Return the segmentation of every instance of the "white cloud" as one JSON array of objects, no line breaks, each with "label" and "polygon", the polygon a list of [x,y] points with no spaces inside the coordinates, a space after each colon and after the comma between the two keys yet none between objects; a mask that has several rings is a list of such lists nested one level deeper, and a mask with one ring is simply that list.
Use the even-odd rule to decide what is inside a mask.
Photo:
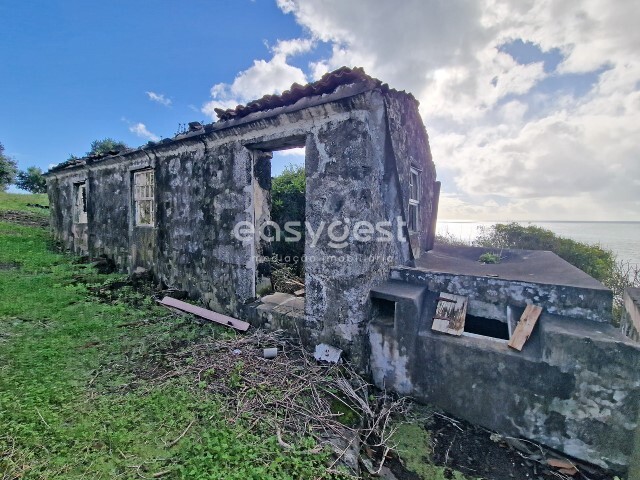
[{"label": "white cloud", "polygon": [[[369,0],[326,0],[320,3],[306,0],[277,0],[282,11],[294,15],[310,37],[299,45],[313,45],[314,41],[331,42],[331,54],[310,64],[308,75],[311,80],[340,65],[359,66],[394,87],[411,91],[421,102],[421,112],[429,131],[436,166],[444,183],[440,218],[495,219],[639,219],[640,137],[640,29],[635,28],[637,6],[633,0],[617,1],[614,9],[607,1],[502,0],[466,1],[409,0],[399,3]],[[220,98],[241,97],[245,92],[262,93],[273,77],[253,70],[266,71],[270,62],[303,78],[304,73],[286,64],[286,52],[295,51],[295,47],[283,45],[280,52],[274,47],[274,58],[241,74]],[[538,46],[542,52],[558,51],[563,56],[555,72],[546,72],[542,60],[522,65],[498,47],[518,39]],[[595,85],[579,95],[559,86],[567,74],[589,74]]]},{"label": "white cloud", "polygon": [[159,141],[160,137],[154,134],[148,130],[144,123],[136,123],[129,126],[129,131],[142,138],[153,141]]},{"label": "white cloud", "polygon": [[277,151],[279,155],[290,157],[303,157],[304,159],[305,153],[305,148],[303,147],[298,147],[294,148],[290,148],[285,150],[279,150]]},{"label": "white cloud", "polygon": [[171,99],[167,98],[164,94],[160,94],[150,91],[146,91],[148,92],[145,92],[150,100],[165,106],[170,106],[172,102]]},{"label": "white cloud", "polygon": [[203,105],[202,112],[214,119],[216,119],[215,108],[228,109],[261,97],[267,94],[277,94],[287,89],[294,83],[307,84],[307,77],[301,69],[287,64],[287,57],[306,52],[312,47],[312,41],[307,39],[296,39],[292,40],[280,41],[271,49],[273,55],[270,60],[255,60],[252,66],[237,75],[231,84],[221,83],[214,85],[211,89],[212,100]]}]

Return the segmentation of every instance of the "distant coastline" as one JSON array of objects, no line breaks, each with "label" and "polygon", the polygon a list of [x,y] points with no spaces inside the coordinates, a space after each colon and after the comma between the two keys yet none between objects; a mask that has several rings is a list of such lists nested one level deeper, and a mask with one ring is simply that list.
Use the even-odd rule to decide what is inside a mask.
[{"label": "distant coastline", "polygon": [[[640,265],[640,221],[564,221],[542,220],[540,221],[515,221],[523,225],[535,225],[553,231],[555,234],[589,244],[597,244],[613,251],[620,260]],[[476,222],[465,220],[439,220],[437,226],[437,233],[443,235],[450,235],[471,242],[478,234],[479,227],[489,227],[497,223],[510,223],[514,221],[486,221]]]}]

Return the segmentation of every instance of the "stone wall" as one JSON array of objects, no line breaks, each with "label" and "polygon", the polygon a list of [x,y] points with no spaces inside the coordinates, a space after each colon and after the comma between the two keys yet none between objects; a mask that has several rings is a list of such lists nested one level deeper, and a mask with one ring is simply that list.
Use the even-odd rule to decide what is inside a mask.
[{"label": "stone wall", "polygon": [[611,321],[612,301],[612,292],[605,288],[588,288],[565,285],[546,284],[529,281],[520,281],[480,276],[454,274],[439,272],[431,272],[413,268],[395,267],[391,273],[391,278],[416,284],[428,286],[429,290],[465,296],[469,298],[469,314],[500,320],[507,322],[507,307],[525,307],[529,302],[540,306],[550,313],[563,316],[608,323]]},{"label": "stone wall", "polygon": [[[342,248],[336,248],[325,233],[314,244],[307,234],[305,249],[305,330],[309,343],[325,341],[345,350],[357,363],[364,364],[367,345],[364,334],[370,311],[369,291],[372,285],[387,277],[392,265],[413,265],[415,252],[420,252],[433,232],[435,173],[426,134],[412,96],[365,83],[341,86],[332,94],[300,99],[296,104],[250,114],[242,118],[216,123],[156,145],[55,170],[48,174],[52,222],[56,237],[76,253],[111,256],[122,270],[132,271],[137,267],[149,268],[165,285],[187,291],[191,298],[200,299],[214,311],[240,317],[247,315],[247,305],[256,299],[256,279],[261,275],[257,256],[263,251],[259,241],[241,242],[232,235],[237,222],[253,222],[270,211],[263,177],[270,150],[299,145],[306,146],[306,220],[314,230],[323,227],[325,231],[336,220],[352,226],[359,221],[390,221],[395,233],[399,221],[406,221],[408,173],[412,165],[422,172],[420,211],[424,234],[407,239],[394,236],[390,242],[358,241],[351,232]],[[154,169],[156,218],[154,227],[134,225],[132,175],[142,169]],[[73,220],[73,184],[83,178],[88,182],[88,223],[80,228]]]}]

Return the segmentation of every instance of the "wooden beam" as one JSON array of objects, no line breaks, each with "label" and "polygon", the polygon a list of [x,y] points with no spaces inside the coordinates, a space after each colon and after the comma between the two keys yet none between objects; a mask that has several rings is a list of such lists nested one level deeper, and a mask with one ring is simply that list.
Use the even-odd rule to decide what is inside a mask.
[{"label": "wooden beam", "polygon": [[525,309],[508,344],[508,346],[519,351],[521,351],[531,334],[542,311],[541,307],[530,304],[525,307]]},{"label": "wooden beam", "polygon": [[169,297],[164,297],[159,303],[165,306],[187,312],[222,325],[230,327],[240,331],[246,331],[250,327],[249,323],[200,307]]},{"label": "wooden beam", "polygon": [[432,330],[441,332],[456,336],[460,336],[464,330],[465,320],[468,301],[467,297],[444,293],[441,293],[438,302],[435,315],[433,319]]}]

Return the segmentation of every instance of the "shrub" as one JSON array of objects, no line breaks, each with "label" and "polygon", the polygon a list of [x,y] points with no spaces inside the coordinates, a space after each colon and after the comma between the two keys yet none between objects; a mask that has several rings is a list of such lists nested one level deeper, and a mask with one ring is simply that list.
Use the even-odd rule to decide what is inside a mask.
[{"label": "shrub", "polygon": [[[274,241],[272,245],[273,253],[281,258],[301,258],[304,253],[305,237],[305,195],[306,183],[305,170],[303,166],[290,165],[278,176],[272,179],[271,195],[272,199],[271,219],[283,229],[286,222],[295,221],[300,222],[299,232],[301,233],[301,239],[296,242]],[[292,262],[291,264],[296,274],[300,274],[303,267],[302,262]]]},{"label": "shrub", "polygon": [[499,254],[486,252],[488,253],[484,253],[479,257],[478,261],[482,263],[489,264],[496,264],[500,263],[501,258]]}]

